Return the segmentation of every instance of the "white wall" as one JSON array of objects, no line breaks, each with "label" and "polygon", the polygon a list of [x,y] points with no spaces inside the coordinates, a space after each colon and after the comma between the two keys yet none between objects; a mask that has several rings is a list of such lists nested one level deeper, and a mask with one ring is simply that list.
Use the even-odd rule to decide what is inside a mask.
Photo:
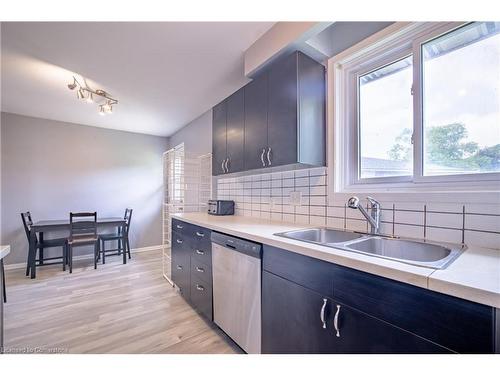
[{"label": "white wall", "polygon": [[198,154],[212,153],[212,110],[210,109],[181,129],[169,138],[169,146],[172,148],[183,142],[184,142],[186,151]]},{"label": "white wall", "polygon": [[[34,220],[67,218],[70,211],[97,211],[99,217],[122,216],[126,207],[134,208],[131,227],[131,248],[161,245],[162,163],[162,154],[169,144],[166,138],[105,129],[5,113],[1,113],[1,162],[2,172],[1,209],[2,223],[1,230],[4,243],[11,245],[11,254],[6,259],[7,263],[25,262],[27,253],[27,242],[19,213],[30,210]],[[90,249],[78,249],[75,255],[80,255]]]}]

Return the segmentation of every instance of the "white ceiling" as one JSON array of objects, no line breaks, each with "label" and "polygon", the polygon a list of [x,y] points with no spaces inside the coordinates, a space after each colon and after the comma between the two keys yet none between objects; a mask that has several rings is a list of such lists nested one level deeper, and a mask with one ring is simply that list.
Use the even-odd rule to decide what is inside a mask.
[{"label": "white ceiling", "polygon": [[[170,135],[209,109],[215,104],[245,84],[248,80],[243,73],[243,53],[250,45],[271,27],[274,23],[172,22],[142,23],[126,22],[117,23],[105,22],[55,22],[7,23],[3,22],[1,30],[2,46],[1,67],[1,110],[6,112],[120,130],[164,136]],[[104,89],[120,101],[112,115],[99,116],[96,104],[88,104],[78,100],[75,93],[66,88],[74,74],[85,77],[91,87]]]}]

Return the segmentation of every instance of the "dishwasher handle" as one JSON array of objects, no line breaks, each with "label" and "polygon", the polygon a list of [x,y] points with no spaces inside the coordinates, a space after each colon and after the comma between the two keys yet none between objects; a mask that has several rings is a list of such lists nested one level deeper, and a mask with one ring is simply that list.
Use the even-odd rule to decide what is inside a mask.
[{"label": "dishwasher handle", "polygon": [[253,257],[261,259],[262,257],[262,246],[261,244],[231,236],[222,233],[216,232],[212,232],[211,236],[211,240],[213,244],[220,246],[232,251],[236,251],[243,254]]}]

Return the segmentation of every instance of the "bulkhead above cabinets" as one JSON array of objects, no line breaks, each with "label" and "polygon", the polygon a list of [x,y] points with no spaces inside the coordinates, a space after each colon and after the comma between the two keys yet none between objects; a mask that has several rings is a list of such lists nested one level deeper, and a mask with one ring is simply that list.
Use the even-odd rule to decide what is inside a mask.
[{"label": "bulkhead above cabinets", "polygon": [[300,52],[295,52],[275,62],[252,81],[213,108],[213,175],[217,175],[254,170],[259,170],[275,167],[300,164],[304,166],[324,166],[326,157],[325,82],[325,69],[322,65]]}]

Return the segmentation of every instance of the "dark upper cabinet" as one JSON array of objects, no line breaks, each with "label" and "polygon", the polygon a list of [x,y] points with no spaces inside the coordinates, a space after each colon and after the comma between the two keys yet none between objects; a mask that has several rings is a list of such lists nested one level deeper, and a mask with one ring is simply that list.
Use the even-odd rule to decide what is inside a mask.
[{"label": "dark upper cabinet", "polygon": [[245,170],[251,170],[266,167],[265,159],[268,145],[268,124],[267,120],[268,110],[268,97],[267,93],[268,83],[268,75],[264,73],[245,86],[244,90],[245,92],[245,125],[244,158],[244,166]]},{"label": "dark upper cabinet", "polygon": [[243,171],[244,169],[244,155],[243,151],[244,147],[245,113],[245,109],[244,105],[245,95],[244,89],[240,89],[229,97],[227,99],[227,122],[226,127],[227,149],[227,160],[226,169],[227,173]]},{"label": "dark upper cabinet", "polygon": [[275,65],[269,70],[268,79],[268,101],[269,105],[268,116],[268,137],[269,157],[266,161],[268,166],[274,166],[292,164],[298,162],[298,150],[297,143],[298,133],[297,129],[298,123],[298,113],[297,109],[298,99],[298,87],[297,60],[299,55],[296,53],[282,61],[279,65]]},{"label": "dark upper cabinet", "polygon": [[[213,121],[214,142],[213,171],[214,175],[286,165],[301,164],[312,166],[324,166],[326,161],[325,71],[322,65],[300,52],[295,52],[274,62],[267,70],[263,71],[251,82],[214,108]],[[226,138],[221,133],[225,128]],[[221,151],[225,147],[226,153]],[[224,112],[226,117],[222,118]]]},{"label": "dark upper cabinet", "polygon": [[217,175],[225,173],[225,164],[227,157],[227,139],[226,135],[227,131],[227,104],[225,100],[214,107],[213,109],[212,132],[212,167],[213,175]]}]

